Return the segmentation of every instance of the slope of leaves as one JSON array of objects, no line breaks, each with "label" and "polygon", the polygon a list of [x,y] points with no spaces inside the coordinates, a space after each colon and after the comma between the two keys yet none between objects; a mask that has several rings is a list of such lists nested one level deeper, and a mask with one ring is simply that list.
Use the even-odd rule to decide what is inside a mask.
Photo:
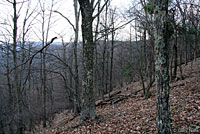
[{"label": "slope of leaves", "polygon": [[[79,123],[79,116],[75,117],[69,111],[65,111],[60,114],[56,115],[55,119],[50,127],[45,129],[40,129],[38,133],[45,134],[80,134],[93,134],[97,133],[102,134],[113,134],[111,133],[120,134],[131,134],[129,133],[138,134],[152,134],[156,133],[156,112],[155,114],[156,106],[156,102],[155,95],[156,91],[155,84],[151,90],[152,96],[148,99],[144,99],[141,92],[137,93],[140,94],[134,97],[126,99],[115,104],[109,104],[97,107],[98,118],[94,120],[87,121],[82,125],[77,128],[73,128]],[[182,65],[185,79],[170,83],[170,106],[172,125],[173,132],[177,133],[181,132],[186,133],[194,132],[199,133],[200,131],[200,59],[197,60],[192,67],[190,62],[187,66]],[[136,82],[129,85],[122,90],[123,93],[131,93],[138,90],[142,88],[140,82]]]}]

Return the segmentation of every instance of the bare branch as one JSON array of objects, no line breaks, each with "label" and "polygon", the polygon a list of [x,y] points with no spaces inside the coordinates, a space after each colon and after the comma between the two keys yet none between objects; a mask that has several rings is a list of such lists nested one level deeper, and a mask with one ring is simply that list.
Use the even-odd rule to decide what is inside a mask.
[{"label": "bare branch", "polygon": [[[110,0],[106,0],[106,1],[99,11],[98,12],[97,14],[93,16],[93,20],[98,16],[99,16],[101,12],[102,12],[104,8],[108,3]],[[96,5],[95,4],[95,6],[96,6]]]},{"label": "bare branch", "polygon": [[75,79],[75,78],[72,68],[69,66],[71,65],[69,65],[65,62],[58,56],[56,56],[56,55],[51,53],[50,55],[54,57],[58,60],[66,67],[69,69],[69,73],[71,74],[73,79]]},{"label": "bare branch", "polygon": [[60,12],[55,10],[56,11],[52,11],[56,13],[57,13],[67,20],[70,25],[71,25],[74,31],[76,31],[76,28],[75,27],[69,19]]},{"label": "bare branch", "polygon": [[[29,66],[30,67],[34,58],[38,53],[42,53],[45,48],[46,48],[53,43],[56,38],[57,40],[57,37],[53,37],[55,38],[52,38],[50,42],[49,42],[42,48],[35,53],[34,54],[32,57],[22,64],[26,64],[30,59]],[[24,82],[24,84],[27,82],[28,78],[30,75],[30,70],[29,68],[28,74]],[[18,67],[21,66],[20,64]],[[12,70],[13,70],[13,69],[12,68]]]},{"label": "bare branch", "polygon": [[[102,30],[104,31],[97,32],[99,33],[103,33],[105,31],[103,30],[108,30],[108,34],[112,33],[113,32],[122,28],[133,21],[134,20],[136,19],[134,18],[125,23],[119,26],[114,29],[113,28],[107,29]],[[104,37],[106,35],[104,35],[98,38],[96,39],[98,40]]]}]

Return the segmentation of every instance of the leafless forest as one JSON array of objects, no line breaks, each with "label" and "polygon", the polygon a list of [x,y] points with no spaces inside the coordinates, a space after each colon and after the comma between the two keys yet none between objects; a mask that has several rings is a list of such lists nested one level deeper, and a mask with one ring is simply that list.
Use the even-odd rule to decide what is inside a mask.
[{"label": "leafless forest", "polygon": [[[155,121],[158,134],[172,134],[170,119],[170,104],[169,100],[170,92],[170,83],[185,79],[184,71],[181,65],[186,65],[190,62],[192,68],[200,54],[200,0],[132,0],[125,9],[120,9],[113,6],[114,0],[70,0],[74,5],[71,7],[73,14],[70,15],[57,7],[60,1],[54,0],[1,0],[0,5],[1,8],[5,7],[4,12],[0,13],[0,134],[22,134],[26,131],[31,133],[37,125],[41,124],[44,128],[50,126],[56,114],[68,109],[76,116],[80,116],[79,123],[74,127],[79,127],[87,120],[100,118],[96,111],[96,106],[104,105],[104,100],[112,98],[113,92],[117,91],[134,82],[140,82],[141,86],[142,96],[146,102],[152,95],[151,88],[156,84],[156,117]],[[71,36],[67,36],[52,29],[56,26],[56,19],[64,19],[63,25],[69,25],[70,32]],[[119,98],[113,102],[121,101]],[[97,104],[97,100],[103,100]]]}]

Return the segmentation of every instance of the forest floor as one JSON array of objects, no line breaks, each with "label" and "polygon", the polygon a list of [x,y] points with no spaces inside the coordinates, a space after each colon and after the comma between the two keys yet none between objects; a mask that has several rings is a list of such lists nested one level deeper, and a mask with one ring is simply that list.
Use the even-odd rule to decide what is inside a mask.
[{"label": "forest floor", "polygon": [[[121,89],[122,93],[133,93],[136,91],[140,90],[135,97],[130,97],[114,104],[107,104],[96,107],[98,117],[100,118],[93,120],[88,120],[82,125],[77,128],[73,128],[78,124],[80,116],[74,116],[70,111],[66,110],[61,113],[55,115],[55,117],[50,126],[44,129],[40,127],[37,128],[37,133],[44,134],[97,134],[137,134],[152,134],[156,133],[156,100],[155,96],[156,92],[155,84],[151,89],[152,96],[148,99],[144,99],[141,89],[142,89],[140,82],[135,82],[128,85]],[[174,133],[196,134],[200,134],[200,57],[196,62],[190,63],[186,66],[182,64],[183,74],[185,79],[170,83],[170,110],[171,114],[172,128]],[[180,74],[178,70],[178,77]]]}]

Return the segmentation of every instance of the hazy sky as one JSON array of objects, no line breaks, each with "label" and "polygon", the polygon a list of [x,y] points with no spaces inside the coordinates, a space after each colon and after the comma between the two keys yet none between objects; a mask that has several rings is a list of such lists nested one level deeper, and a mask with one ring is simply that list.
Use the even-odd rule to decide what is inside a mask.
[{"label": "hazy sky", "polygon": [[[73,11],[73,4],[72,0],[62,0],[64,4],[60,3],[61,5],[58,10],[60,11],[73,21],[74,20]],[[118,12],[123,12],[123,10],[127,9],[129,6],[132,0],[112,0],[111,5],[114,9],[114,7],[118,8]],[[72,29],[65,19],[61,18],[60,19],[60,25],[66,24],[66,26],[64,26],[65,28],[65,30],[64,31],[63,27],[58,27],[62,29],[59,30],[64,32],[61,33],[65,33],[65,31],[66,30]],[[66,33],[68,37],[72,36],[71,32],[67,33]],[[67,7],[66,9],[66,5],[68,5]]]},{"label": "hazy sky", "polygon": [[[22,7],[21,4],[18,4],[18,8],[16,9],[20,10],[20,14],[18,24],[19,29],[18,30],[18,34],[19,36],[22,32],[23,21],[28,6],[29,12],[30,13],[32,12],[31,11],[35,9],[36,14],[35,12],[32,16],[33,17],[37,15],[37,19],[28,19],[30,20],[31,28],[32,29],[30,33],[32,33],[27,37],[31,40],[39,40],[40,37],[41,39],[41,15],[38,15],[38,13],[41,13],[41,9],[39,5],[36,6],[37,2],[37,0],[31,0],[30,6],[29,6],[27,1]],[[49,40],[53,37],[61,35],[64,36],[64,40],[69,42],[72,37],[73,39],[73,33],[72,28],[64,18],[63,18],[59,15],[55,13],[52,14],[51,25],[51,29],[49,33]],[[13,12],[12,5],[7,2],[5,1],[7,0],[0,0],[0,40],[5,40],[5,37],[7,37],[7,34],[11,34],[12,28],[11,29],[12,23],[12,17]],[[53,10],[57,10],[67,17],[68,17],[73,24],[74,21],[73,0],[54,0],[54,5]],[[113,8],[114,7],[118,8],[119,12],[122,12],[126,7],[126,10],[129,6],[132,0],[112,0],[111,4]],[[45,14],[49,14],[49,9],[51,4],[51,0],[40,0],[41,3],[45,2],[45,6],[46,10]],[[20,2],[24,0],[22,0],[17,0],[17,2]],[[46,22],[44,27],[48,27]],[[45,18],[47,22],[48,19],[49,18]]]}]

